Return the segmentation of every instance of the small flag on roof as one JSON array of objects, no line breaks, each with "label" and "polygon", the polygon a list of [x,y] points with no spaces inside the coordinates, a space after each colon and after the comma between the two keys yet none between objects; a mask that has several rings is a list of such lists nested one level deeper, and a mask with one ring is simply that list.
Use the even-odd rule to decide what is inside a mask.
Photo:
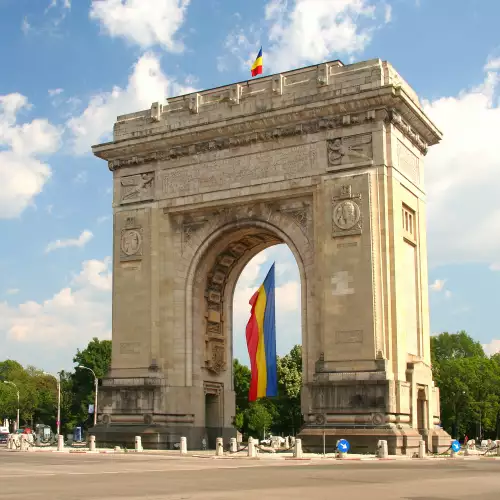
[{"label": "small flag on roof", "polygon": [[261,47],[256,59],[251,68],[251,73],[252,77],[254,77],[260,74],[262,74],[263,68],[263,62],[262,47]]}]

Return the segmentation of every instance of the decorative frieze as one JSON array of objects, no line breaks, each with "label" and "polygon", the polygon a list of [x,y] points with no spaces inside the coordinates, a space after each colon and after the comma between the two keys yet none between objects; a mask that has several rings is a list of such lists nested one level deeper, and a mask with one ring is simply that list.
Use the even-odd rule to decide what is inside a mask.
[{"label": "decorative frieze", "polygon": [[406,120],[404,120],[400,113],[394,109],[390,109],[387,113],[385,121],[393,125],[404,134],[417,149],[424,155],[426,154],[428,149],[428,145],[426,141],[418,134]]}]

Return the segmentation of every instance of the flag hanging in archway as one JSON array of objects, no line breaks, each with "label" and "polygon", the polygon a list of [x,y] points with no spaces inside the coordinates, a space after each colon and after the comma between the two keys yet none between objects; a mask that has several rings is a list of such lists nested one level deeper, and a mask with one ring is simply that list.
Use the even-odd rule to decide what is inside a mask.
[{"label": "flag hanging in archway", "polygon": [[251,380],[249,392],[249,401],[254,401],[259,398],[277,396],[276,335],[275,308],[275,264],[273,263],[263,283],[251,298],[249,302],[251,306],[251,315],[246,328],[246,336],[251,368]]}]

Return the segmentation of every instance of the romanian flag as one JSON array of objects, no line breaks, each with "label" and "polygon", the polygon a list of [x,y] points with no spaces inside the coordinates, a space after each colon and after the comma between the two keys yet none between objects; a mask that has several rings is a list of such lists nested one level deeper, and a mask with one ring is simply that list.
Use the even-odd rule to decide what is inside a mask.
[{"label": "romanian flag", "polygon": [[262,74],[263,68],[263,64],[262,47],[261,47],[256,59],[251,68],[251,73],[252,77],[254,77],[260,74]]},{"label": "romanian flag", "polygon": [[275,267],[274,262],[263,283],[250,300],[251,310],[251,315],[246,328],[246,337],[251,367],[251,380],[249,392],[249,401],[254,401],[259,398],[277,396],[276,336],[275,313]]}]

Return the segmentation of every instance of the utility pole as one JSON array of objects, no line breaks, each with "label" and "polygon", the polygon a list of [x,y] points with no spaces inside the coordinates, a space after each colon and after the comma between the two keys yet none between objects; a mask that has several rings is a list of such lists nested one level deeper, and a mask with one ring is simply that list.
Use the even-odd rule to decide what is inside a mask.
[{"label": "utility pole", "polygon": [[17,394],[17,408],[16,427],[16,432],[18,428],[19,430],[20,410],[20,395],[19,390],[16,384],[10,381],[6,381],[5,379],[4,383],[14,386],[16,390]]},{"label": "utility pole", "polygon": [[98,379],[96,376],[94,371],[90,368],[82,365],[78,365],[77,368],[84,369],[85,369],[91,372],[94,378],[95,390],[94,411],[94,426],[96,426],[97,422],[97,411],[98,391]]}]

